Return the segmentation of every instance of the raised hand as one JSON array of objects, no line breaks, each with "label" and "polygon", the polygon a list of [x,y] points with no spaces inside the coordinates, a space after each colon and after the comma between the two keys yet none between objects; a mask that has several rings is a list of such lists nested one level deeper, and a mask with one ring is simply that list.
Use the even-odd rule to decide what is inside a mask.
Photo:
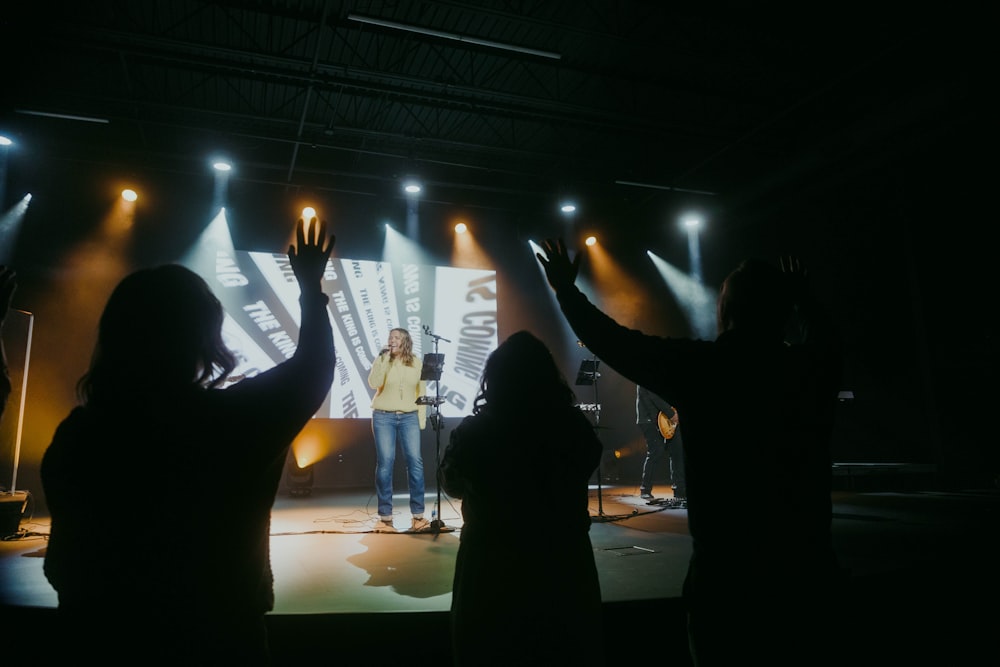
[{"label": "raised hand", "polygon": [[542,265],[549,283],[557,291],[563,288],[573,285],[578,274],[582,255],[578,252],[575,258],[571,260],[568,252],[564,245],[562,239],[545,239],[542,244],[545,255],[536,252],[536,256]]},{"label": "raised hand", "polygon": [[313,289],[318,290],[335,242],[335,235],[331,234],[327,236],[327,221],[319,221],[314,216],[310,222],[307,233],[305,221],[300,218],[297,223],[296,236],[296,244],[289,247],[288,254],[291,267],[302,290]]},{"label": "raised hand", "polygon": [[780,267],[783,273],[790,274],[798,274],[805,278],[806,270],[802,265],[798,257],[795,256],[779,257]]}]

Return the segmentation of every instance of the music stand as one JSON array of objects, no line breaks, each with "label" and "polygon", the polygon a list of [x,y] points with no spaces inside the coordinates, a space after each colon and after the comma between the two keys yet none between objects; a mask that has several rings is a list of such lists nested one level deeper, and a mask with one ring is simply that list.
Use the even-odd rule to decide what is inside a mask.
[{"label": "music stand", "polygon": [[596,381],[600,374],[598,368],[601,361],[594,359],[582,361],[576,378],[575,384],[579,386],[584,386],[595,385],[595,393],[596,391]]},{"label": "music stand", "polygon": [[444,363],[444,355],[437,353],[426,353],[423,358],[423,365],[420,380],[425,381],[439,381],[441,377]]},{"label": "music stand", "polygon": [[[444,361],[444,355],[437,352],[438,343],[441,338],[425,330],[426,333],[434,338],[435,352],[424,354],[420,381],[435,381],[435,397],[421,396],[415,401],[419,405],[428,405],[433,406],[433,413],[428,416],[428,420],[435,432],[436,438],[436,458],[438,477],[440,473],[440,463],[441,431],[443,427],[443,423],[440,413],[440,405],[445,401],[440,395],[440,382]],[[440,478],[436,484],[437,488],[434,514],[435,516],[430,525],[435,535],[443,531],[449,531],[454,530],[445,525],[441,517],[441,489]]]},{"label": "music stand", "polygon": [[[575,384],[579,386],[594,386],[594,426],[595,430],[600,428],[600,405],[598,391],[598,380],[600,376],[599,368],[600,362],[595,356],[591,359],[586,359],[581,362],[576,379]],[[625,514],[616,516],[606,515],[603,509],[603,499],[602,482],[603,472],[602,465],[604,456],[602,442],[602,453],[598,464],[597,477],[598,515],[591,519],[598,521],[611,521],[625,518],[632,515]]]}]

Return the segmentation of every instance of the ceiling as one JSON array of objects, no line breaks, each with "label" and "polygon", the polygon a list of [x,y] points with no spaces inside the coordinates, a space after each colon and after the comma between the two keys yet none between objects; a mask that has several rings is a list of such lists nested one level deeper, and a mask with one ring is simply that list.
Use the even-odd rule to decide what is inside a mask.
[{"label": "ceiling", "polygon": [[45,159],[200,174],[212,155],[226,155],[237,164],[233,179],[299,190],[397,196],[401,179],[412,174],[426,182],[426,198],[451,204],[518,210],[548,206],[563,196],[582,197],[606,206],[637,205],[660,197],[733,198],[802,182],[840,165],[879,161],[881,154],[935,139],[925,120],[941,112],[933,97],[949,84],[910,66],[927,43],[926,21],[866,10],[863,21],[847,10],[831,16],[752,13],[722,4],[705,9],[668,2],[610,1],[196,0],[144,2],[102,0],[84,3],[23,3],[4,19],[4,28],[16,50],[5,57],[5,89],[0,130]]}]

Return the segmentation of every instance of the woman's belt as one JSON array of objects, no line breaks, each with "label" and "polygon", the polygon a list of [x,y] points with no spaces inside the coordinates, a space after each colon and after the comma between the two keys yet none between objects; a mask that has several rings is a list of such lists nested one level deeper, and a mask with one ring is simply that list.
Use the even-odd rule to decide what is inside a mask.
[{"label": "woman's belt", "polygon": [[407,411],[397,410],[393,410],[373,409],[374,412],[382,413],[387,414],[407,414],[416,413],[418,410]]}]

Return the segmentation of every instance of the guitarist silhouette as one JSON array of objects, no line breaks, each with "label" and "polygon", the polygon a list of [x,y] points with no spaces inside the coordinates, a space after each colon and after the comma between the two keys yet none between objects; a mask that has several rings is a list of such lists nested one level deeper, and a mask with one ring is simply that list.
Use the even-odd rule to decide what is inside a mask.
[{"label": "guitarist silhouette", "polygon": [[679,417],[677,411],[660,397],[640,386],[636,387],[636,422],[643,435],[647,448],[640,484],[640,497],[647,501],[658,502],[653,493],[653,482],[662,459],[667,453],[674,500],[680,501],[686,498],[683,463],[683,448],[680,435],[678,431]]}]

